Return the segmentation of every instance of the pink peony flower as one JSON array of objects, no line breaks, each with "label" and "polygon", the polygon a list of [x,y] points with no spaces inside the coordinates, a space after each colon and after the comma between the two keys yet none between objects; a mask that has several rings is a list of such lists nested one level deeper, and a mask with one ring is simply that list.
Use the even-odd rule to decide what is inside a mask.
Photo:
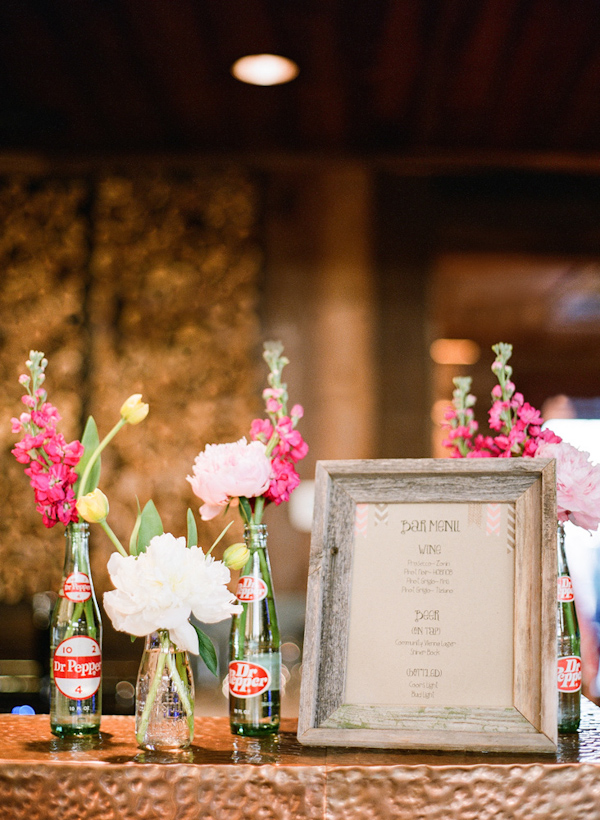
[{"label": "pink peony flower", "polygon": [[571,521],[575,525],[590,530],[596,530],[600,522],[600,465],[593,465],[589,459],[589,454],[580,450],[562,440],[560,443],[541,443],[536,452],[536,457],[555,458],[557,469],[557,498],[559,522]]},{"label": "pink peony flower", "polygon": [[248,442],[243,438],[236,443],[208,444],[195,460],[191,476],[186,476],[194,493],[205,502],[200,509],[202,520],[209,520],[213,518],[235,498],[243,497],[250,498],[260,496],[268,489],[271,473],[271,463],[265,452],[265,445],[259,441]]}]

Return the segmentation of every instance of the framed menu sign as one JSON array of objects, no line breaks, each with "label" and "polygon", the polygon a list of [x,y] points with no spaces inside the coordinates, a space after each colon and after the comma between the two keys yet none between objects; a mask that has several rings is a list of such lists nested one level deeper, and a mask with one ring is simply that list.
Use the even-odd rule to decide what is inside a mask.
[{"label": "framed menu sign", "polygon": [[553,459],[509,459],[329,461],[317,463],[315,510],[313,524],[298,738],[303,744],[400,748],[554,752],[556,748],[556,477]]}]

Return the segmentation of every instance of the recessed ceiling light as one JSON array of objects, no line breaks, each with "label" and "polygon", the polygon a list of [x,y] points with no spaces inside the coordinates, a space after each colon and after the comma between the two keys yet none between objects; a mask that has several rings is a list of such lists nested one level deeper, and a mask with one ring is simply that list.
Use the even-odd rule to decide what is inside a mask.
[{"label": "recessed ceiling light", "polygon": [[272,54],[256,54],[246,56],[239,59],[232,65],[231,72],[238,80],[246,83],[263,86],[270,86],[285,83],[294,79],[299,74],[299,68],[296,63],[287,58]]},{"label": "recessed ceiling light", "polygon": [[476,363],[480,356],[480,347],[476,342],[466,339],[437,339],[432,344],[430,348],[430,354],[433,360],[439,364],[466,365],[471,365]]}]

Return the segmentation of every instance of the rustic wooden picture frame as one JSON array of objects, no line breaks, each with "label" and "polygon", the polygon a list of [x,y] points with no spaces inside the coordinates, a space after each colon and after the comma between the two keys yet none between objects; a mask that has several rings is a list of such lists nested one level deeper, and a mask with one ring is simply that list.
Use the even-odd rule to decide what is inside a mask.
[{"label": "rustic wooden picture frame", "polygon": [[[318,461],[307,600],[304,652],[298,728],[298,741],[307,745],[413,749],[466,750],[517,752],[555,752],[557,739],[556,650],[556,475],[554,459],[438,459]],[[483,710],[479,707],[432,711],[426,706],[353,706],[344,702],[356,506],[360,504],[410,504],[421,503],[512,504],[515,512],[514,598],[512,706]],[[473,618],[482,618],[482,612],[473,612]]]}]

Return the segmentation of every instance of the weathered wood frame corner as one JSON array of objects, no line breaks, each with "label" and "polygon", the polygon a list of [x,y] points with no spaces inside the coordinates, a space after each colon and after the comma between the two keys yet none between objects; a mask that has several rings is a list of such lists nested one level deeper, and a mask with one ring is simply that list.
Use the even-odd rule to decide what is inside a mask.
[{"label": "weathered wood frame corner", "polygon": [[[308,584],[303,668],[298,727],[298,740],[306,745],[390,748],[553,753],[557,746],[556,648],[556,473],[554,460],[517,458],[472,460],[426,459],[327,461],[317,462],[315,503]],[[513,503],[516,515],[513,666],[513,709],[486,710],[485,727],[475,708],[463,727],[432,728],[429,720],[415,730],[413,718],[408,729],[401,717],[402,707],[390,713],[384,707],[368,706],[355,726],[335,718],[343,714],[356,505],[360,503]]]}]

